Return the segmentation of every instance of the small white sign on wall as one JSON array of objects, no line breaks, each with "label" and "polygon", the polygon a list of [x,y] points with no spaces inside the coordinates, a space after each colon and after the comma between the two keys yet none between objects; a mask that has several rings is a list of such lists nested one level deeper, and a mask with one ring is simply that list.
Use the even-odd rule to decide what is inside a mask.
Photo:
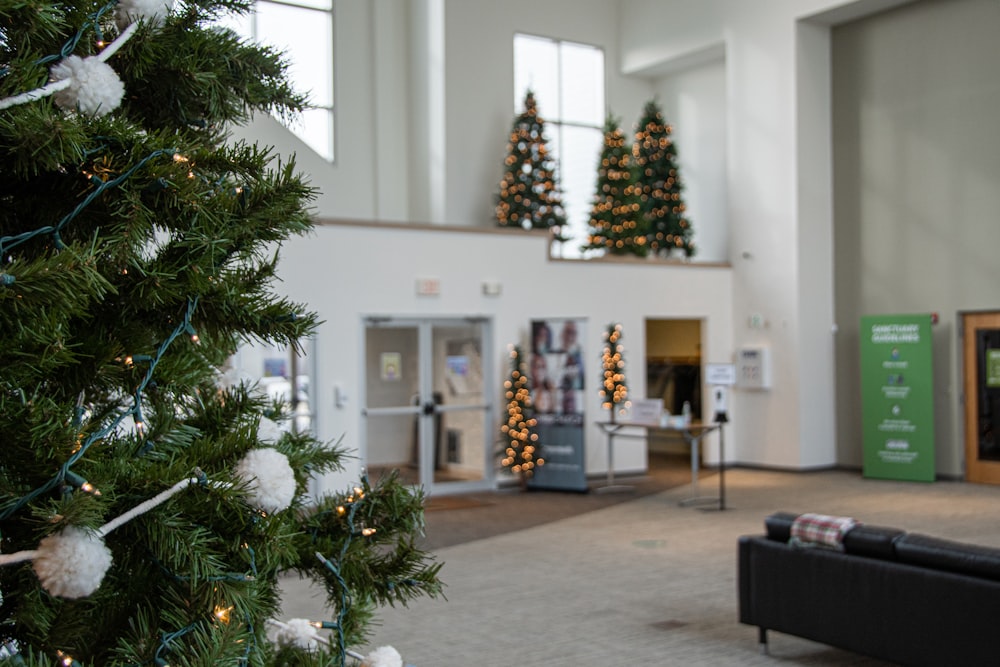
[{"label": "small white sign on wall", "polygon": [[735,364],[709,363],[705,365],[705,383],[713,386],[718,385],[731,386],[736,383],[736,368]]}]

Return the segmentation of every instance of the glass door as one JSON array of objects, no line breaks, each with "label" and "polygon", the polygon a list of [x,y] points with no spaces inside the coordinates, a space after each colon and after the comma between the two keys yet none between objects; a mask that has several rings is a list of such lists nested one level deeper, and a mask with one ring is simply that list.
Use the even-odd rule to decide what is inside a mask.
[{"label": "glass door", "polygon": [[996,312],[961,313],[964,387],[966,472],[967,481],[995,484],[1000,484],[1000,313]]},{"label": "glass door", "polygon": [[370,318],[365,321],[365,383],[363,413],[365,417],[365,465],[372,479],[396,470],[403,482],[421,485],[429,491],[454,493],[490,488],[492,484],[489,428],[492,418],[484,389],[492,384],[488,376],[488,364],[483,364],[483,351],[488,349],[489,321],[469,318],[440,319]]}]

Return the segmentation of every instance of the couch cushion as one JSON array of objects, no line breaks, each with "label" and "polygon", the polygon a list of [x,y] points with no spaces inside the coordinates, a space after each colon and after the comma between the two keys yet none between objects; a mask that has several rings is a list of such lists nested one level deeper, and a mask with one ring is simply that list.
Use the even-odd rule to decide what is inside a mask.
[{"label": "couch cushion", "polygon": [[895,551],[899,561],[921,566],[991,579],[1000,582],[1000,549],[942,539],[914,533],[909,533],[900,537],[895,541]]},{"label": "couch cushion", "polygon": [[843,536],[843,546],[846,553],[854,555],[890,560],[895,559],[895,543],[905,532],[895,528],[873,526],[858,524]]}]

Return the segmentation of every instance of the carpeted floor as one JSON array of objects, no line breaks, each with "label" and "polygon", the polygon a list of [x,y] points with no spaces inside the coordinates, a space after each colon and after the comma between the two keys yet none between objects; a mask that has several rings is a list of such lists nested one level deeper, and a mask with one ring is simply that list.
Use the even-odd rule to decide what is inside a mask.
[{"label": "carpeted floor", "polygon": [[[642,476],[618,477],[615,484],[630,487],[627,491],[604,493],[600,488],[607,482],[602,479],[590,480],[591,491],[587,493],[535,490],[522,491],[519,487],[504,488],[498,491],[454,496],[429,497],[425,505],[426,535],[422,548],[432,550],[525,529],[600,509],[681,486],[689,486],[691,478],[690,459],[685,455],[650,453],[648,473]],[[703,493],[717,495],[715,472],[702,470],[699,476],[699,487]]]},{"label": "carpeted floor", "polygon": [[[500,492],[480,505],[428,511],[428,541],[446,541],[461,512],[477,518],[485,512],[516,515],[513,504],[523,502],[522,511],[548,504],[597,502],[610,504],[510,532],[485,535],[487,528],[449,546],[434,546],[447,599],[419,599],[404,607],[382,609],[368,648],[391,644],[415,667],[607,667],[623,665],[742,665],[766,667],[785,665],[885,667],[885,663],[778,633],[771,633],[771,655],[758,654],[756,630],[737,621],[736,542],[739,535],[762,532],[764,516],[778,510],[848,515],[875,525],[892,526],[958,540],[1000,547],[1000,487],[950,482],[927,484],[864,479],[855,470],[800,473],[739,469],[726,472],[727,510],[703,511],[680,503],[692,493],[688,485],[652,493],[600,499],[597,494],[570,494],[564,498]],[[322,595],[297,580],[288,580],[285,591],[287,617],[325,618]],[[702,492],[712,488],[707,477]]]}]

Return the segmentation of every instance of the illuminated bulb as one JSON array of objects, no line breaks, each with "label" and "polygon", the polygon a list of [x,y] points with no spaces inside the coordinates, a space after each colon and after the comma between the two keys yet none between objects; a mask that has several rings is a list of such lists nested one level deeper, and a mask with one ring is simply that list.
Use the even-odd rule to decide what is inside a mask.
[{"label": "illuminated bulb", "polygon": [[100,496],[101,495],[100,491],[89,482],[84,482],[79,488],[85,492],[90,493],[96,496]]},{"label": "illuminated bulb", "polygon": [[56,652],[59,658],[61,663],[67,667],[71,667],[74,663],[74,659],[70,656],[58,649]]},{"label": "illuminated bulb", "polygon": [[223,623],[228,624],[230,621],[230,613],[233,608],[232,606],[228,607],[217,606],[213,612],[216,618]]},{"label": "illuminated bulb", "polygon": [[189,162],[189,159],[179,154],[174,154],[172,159],[176,162],[181,163],[185,163]]},{"label": "illuminated bulb", "polygon": [[363,528],[361,532],[363,536],[368,537],[376,533],[376,529],[374,528]]}]

